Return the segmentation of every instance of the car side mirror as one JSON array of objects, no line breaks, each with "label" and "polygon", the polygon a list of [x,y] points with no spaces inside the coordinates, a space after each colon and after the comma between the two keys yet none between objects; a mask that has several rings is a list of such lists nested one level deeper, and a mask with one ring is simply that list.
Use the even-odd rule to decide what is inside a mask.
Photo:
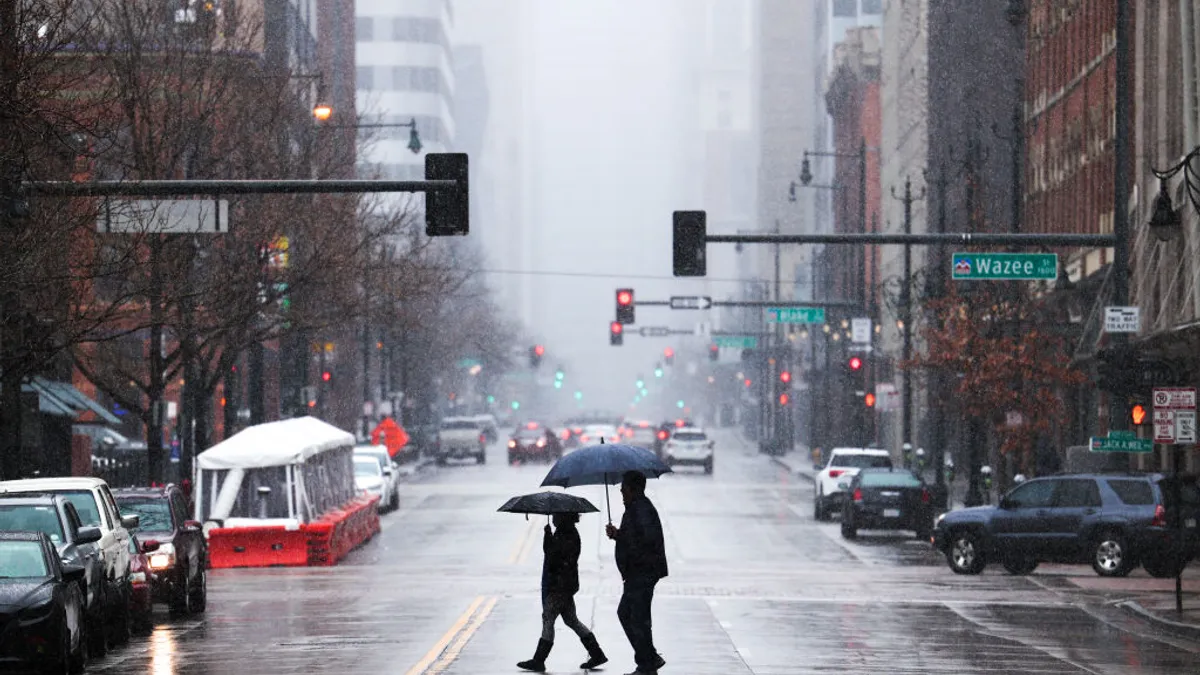
[{"label": "car side mirror", "polygon": [[193,531],[198,531],[202,529],[202,522],[195,520],[186,520],[183,525],[186,530]]},{"label": "car side mirror", "polygon": [[1015,508],[1015,504],[1007,497],[1002,497],[999,502],[999,508],[1006,510],[1011,510]]},{"label": "car side mirror", "polygon": [[101,530],[97,527],[93,526],[86,526],[78,529],[76,538],[78,543],[93,543],[99,541],[102,536]]},{"label": "car side mirror", "polygon": [[83,580],[86,575],[86,571],[83,566],[73,563],[64,563],[62,566],[63,579],[69,582],[78,582]]},{"label": "car side mirror", "polygon": [[136,529],[140,524],[140,515],[129,515],[121,517],[121,523],[124,528],[129,530]]},{"label": "car side mirror", "polygon": [[389,476],[395,475],[394,474],[394,470],[389,466],[383,469],[383,471],[384,475]]},{"label": "car side mirror", "polygon": [[157,551],[160,547],[160,543],[155,540],[148,540],[141,543],[141,549],[142,553],[151,553]]}]

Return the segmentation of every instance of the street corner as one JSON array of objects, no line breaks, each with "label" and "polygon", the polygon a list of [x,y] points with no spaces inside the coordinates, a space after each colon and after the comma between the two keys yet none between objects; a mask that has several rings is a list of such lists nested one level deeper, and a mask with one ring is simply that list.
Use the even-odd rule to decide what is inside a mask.
[{"label": "street corner", "polygon": [[793,452],[782,455],[775,455],[769,456],[772,462],[786,469],[793,474],[809,481],[815,482],[816,471],[812,468],[811,458],[802,456],[801,454]]},{"label": "street corner", "polygon": [[1131,600],[1121,600],[1114,605],[1129,614],[1152,625],[1157,629],[1191,640],[1200,640],[1200,594],[1191,593],[1183,600],[1182,613],[1177,606],[1173,595],[1156,594]]}]

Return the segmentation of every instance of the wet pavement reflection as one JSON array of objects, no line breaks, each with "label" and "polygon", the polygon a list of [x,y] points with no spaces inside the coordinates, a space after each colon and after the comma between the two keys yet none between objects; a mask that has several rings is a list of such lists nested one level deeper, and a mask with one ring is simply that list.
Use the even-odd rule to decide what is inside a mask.
[{"label": "wet pavement reflection", "polygon": [[[655,603],[656,643],[669,664],[660,672],[699,675],[833,673],[1190,673],[1200,671],[1200,642],[1166,632],[1114,606],[1124,595],[1102,585],[1072,582],[1093,577],[1089,569],[1048,567],[1029,577],[1011,577],[995,569],[976,577],[954,576],[928,545],[904,534],[863,532],[853,543],[841,539],[837,524],[812,521],[812,484],[774,465],[729,434],[720,432],[715,474],[682,473],[651,482],[650,493],[663,517],[671,576],[659,585]],[[405,675],[515,673],[515,662],[531,656],[540,631],[540,540],[544,520],[494,512],[508,496],[536,491],[548,465],[505,466],[498,445],[486,464],[430,468],[405,484],[400,511],[383,516],[383,532],[336,568],[213,571],[206,615],[174,619],[160,609],[153,632],[89,666],[92,672],[175,674],[377,672]],[[604,489],[575,489],[603,510],[583,518],[579,615],[594,630],[612,660],[604,671],[620,674],[632,669],[632,655],[615,615],[621,586],[603,530]],[[585,652],[573,634],[560,624],[547,672],[576,674]],[[614,519],[620,517],[619,493],[612,491]]]}]

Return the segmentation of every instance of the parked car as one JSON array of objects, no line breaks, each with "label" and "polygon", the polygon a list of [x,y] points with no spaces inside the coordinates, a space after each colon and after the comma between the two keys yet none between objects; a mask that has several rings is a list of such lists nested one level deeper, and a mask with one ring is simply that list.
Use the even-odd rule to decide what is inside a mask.
[{"label": "parked car", "polygon": [[840,484],[849,496],[844,501],[841,522],[841,535],[847,539],[855,539],[859,529],[888,530],[909,530],[915,532],[918,539],[929,540],[933,519],[932,495],[922,480],[911,472],[895,468],[863,468],[855,475],[848,478],[843,477]]},{"label": "parked car", "polygon": [[123,514],[138,517],[139,523],[136,532],[144,551],[150,554],[147,561],[151,573],[150,580],[153,601],[167,604],[173,613],[188,615],[206,612],[208,549],[201,523],[192,519],[187,506],[188,502],[181,489],[173,484],[164,487],[120,489],[114,495]]},{"label": "parked car", "polygon": [[61,495],[73,504],[83,526],[99,528],[102,537],[96,542],[104,570],[104,607],[112,607],[112,612],[105,621],[109,642],[119,644],[127,643],[131,630],[131,618],[128,611],[128,602],[131,591],[129,579],[130,565],[129,542],[130,530],[138,527],[139,520],[136,515],[122,517],[107,483],[103,480],[85,477],[60,477],[17,480],[0,482],[0,496],[39,494]]},{"label": "parked car", "polygon": [[355,486],[358,491],[381,498],[376,508],[380,511],[385,510],[390,494],[388,490],[386,478],[377,460],[369,456],[355,455],[353,459]]},{"label": "parked car", "polygon": [[130,538],[131,567],[130,578],[132,591],[129,606],[133,629],[137,633],[145,634],[151,632],[153,625],[152,619],[153,599],[152,581],[153,575],[147,555],[158,550],[159,545],[157,541],[140,542],[136,534]]},{"label": "parked car", "polygon": [[[1173,576],[1197,554],[1197,519],[1200,515],[1200,506],[1195,483],[1191,483],[1181,509],[1164,496],[1164,476],[1157,474],[1075,474],[1029,479],[1008,492],[997,506],[984,506],[952,511],[937,518],[931,542],[945,555],[949,567],[958,574],[979,574],[989,563],[998,562],[1011,574],[1030,574],[1040,562],[1090,563],[1098,575],[1112,577],[1127,576],[1140,562],[1152,576]],[[1183,521],[1183,539],[1174,525],[1180,516]]]},{"label": "parked car", "polygon": [[701,466],[706,474],[712,474],[714,466],[714,441],[708,437],[704,430],[696,427],[681,427],[675,429],[664,445],[665,463],[669,466]]},{"label": "parked car", "polygon": [[468,417],[452,417],[443,419],[440,425],[437,438],[436,455],[438,465],[446,465],[450,459],[465,459],[474,458],[477,464],[484,464],[486,460],[487,439],[480,422]]},{"label": "parked car", "polygon": [[43,532],[0,532],[0,665],[35,666],[52,673],[82,672],[88,657],[83,595],[79,588],[86,572],[82,566],[62,563],[49,537]]},{"label": "parked car", "polygon": [[92,656],[103,656],[107,651],[106,621],[118,611],[110,604],[119,600],[119,596],[105,592],[105,570],[97,543],[101,537],[100,528],[84,526],[73,504],[64,497],[56,495],[18,495],[0,497],[0,531],[42,532],[47,535],[65,565],[78,565],[84,569],[84,577],[81,582],[81,591],[83,595],[85,619],[88,623],[89,649]]},{"label": "parked car", "polygon": [[368,446],[358,446],[354,448],[354,457],[371,457],[379,463],[384,481],[384,485],[380,505],[380,511],[392,511],[399,506],[399,493],[400,479],[399,468],[389,454],[385,446],[375,445]]},{"label": "parked car", "polygon": [[830,514],[841,509],[846,492],[840,485],[842,477],[851,477],[863,468],[892,468],[893,464],[889,454],[886,450],[861,448],[839,447],[833,449],[825,466],[817,475],[816,480],[817,489],[814,499],[814,518],[819,521],[829,520]]}]

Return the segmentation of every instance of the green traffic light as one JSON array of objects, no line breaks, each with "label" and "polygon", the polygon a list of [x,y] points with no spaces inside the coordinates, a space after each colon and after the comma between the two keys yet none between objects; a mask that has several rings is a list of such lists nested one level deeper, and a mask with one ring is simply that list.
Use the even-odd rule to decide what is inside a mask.
[{"label": "green traffic light", "polygon": [[663,372],[662,368],[657,368],[655,371],[655,375],[657,378],[661,378],[663,376]]},{"label": "green traffic light", "polygon": [[644,381],[640,379],[636,382],[636,388],[640,390],[644,388]]},{"label": "green traffic light", "polygon": [[575,399],[577,400],[581,400],[583,396],[582,392],[577,390],[574,394]]},{"label": "green traffic light", "polygon": [[488,395],[487,398],[487,402],[490,404],[495,403],[496,399],[493,395]]},{"label": "green traffic light", "polygon": [[517,410],[521,407],[518,401],[514,401],[510,404],[513,410]]},{"label": "green traffic light", "polygon": [[641,395],[644,396],[648,396],[648,389],[644,389],[644,387],[641,391]]},{"label": "green traffic light", "polygon": [[562,388],[562,380],[558,380],[554,382],[554,386],[557,390]]},{"label": "green traffic light", "polygon": [[564,372],[560,370],[561,371],[557,371],[555,376],[557,380],[563,380],[565,376]]},{"label": "green traffic light", "polygon": [[683,400],[679,400],[678,402],[677,400],[677,407],[681,409],[685,407],[685,404]]}]

